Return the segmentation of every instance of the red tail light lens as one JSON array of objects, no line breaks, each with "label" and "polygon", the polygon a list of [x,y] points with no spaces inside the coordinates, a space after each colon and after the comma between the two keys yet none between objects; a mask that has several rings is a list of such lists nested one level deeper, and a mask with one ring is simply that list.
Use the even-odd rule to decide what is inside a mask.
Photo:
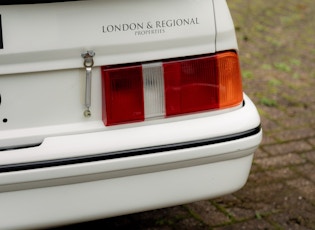
[{"label": "red tail light lens", "polygon": [[219,108],[219,88],[216,65],[213,57],[202,57],[196,59],[181,61],[168,62],[163,64],[164,72],[166,111],[166,116],[182,114]]},{"label": "red tail light lens", "polygon": [[103,119],[106,125],[111,125],[131,122],[140,121],[144,121],[144,104],[143,91],[142,70],[142,66],[135,66],[131,67],[123,67],[109,68],[103,67],[103,98],[107,98],[103,102]]},{"label": "red tail light lens", "polygon": [[138,121],[142,121],[145,119],[164,116],[167,117],[171,116],[232,107],[240,104],[243,99],[242,84],[239,63],[237,54],[233,52],[225,52],[214,55],[175,60],[124,67],[117,66],[111,67],[102,67],[103,101],[103,118],[105,125],[111,125]]}]

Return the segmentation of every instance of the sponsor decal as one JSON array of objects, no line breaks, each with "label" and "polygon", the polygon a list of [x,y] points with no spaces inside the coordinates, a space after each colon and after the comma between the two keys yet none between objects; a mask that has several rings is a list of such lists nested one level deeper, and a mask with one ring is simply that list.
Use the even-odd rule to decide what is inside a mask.
[{"label": "sponsor decal", "polygon": [[3,49],[3,40],[2,31],[2,27],[1,14],[0,17],[0,49]]},{"label": "sponsor decal", "polygon": [[195,18],[184,18],[172,19],[152,21],[142,22],[137,22],[117,24],[113,24],[103,25],[102,28],[102,33],[108,34],[110,33],[132,32],[135,36],[153,35],[166,33],[169,30],[173,28],[185,27],[198,25],[200,24],[199,20],[196,16]]}]

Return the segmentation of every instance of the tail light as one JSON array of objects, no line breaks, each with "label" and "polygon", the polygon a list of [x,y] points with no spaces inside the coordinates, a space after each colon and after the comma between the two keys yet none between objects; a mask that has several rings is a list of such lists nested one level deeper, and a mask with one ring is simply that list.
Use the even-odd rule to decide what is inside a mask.
[{"label": "tail light", "polygon": [[130,67],[111,68],[103,71],[103,99],[104,97],[106,102],[103,106],[103,115],[106,114],[105,119],[107,125],[123,123],[134,121],[144,121],[144,104],[142,70],[142,66],[132,66]]},{"label": "tail light", "polygon": [[102,66],[102,73],[103,101],[103,120],[105,125],[111,125],[141,121],[151,118],[166,117],[227,108],[239,105],[243,100],[241,76],[238,57],[236,53],[232,52],[225,52],[209,56],[205,56],[164,61],[139,65],[123,66]]}]

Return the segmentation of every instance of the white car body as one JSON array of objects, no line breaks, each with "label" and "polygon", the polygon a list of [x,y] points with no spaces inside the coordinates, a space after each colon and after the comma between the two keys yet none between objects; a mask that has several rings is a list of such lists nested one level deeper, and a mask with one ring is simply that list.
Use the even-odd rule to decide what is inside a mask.
[{"label": "white car body", "polygon": [[[245,184],[250,170],[254,153],[262,139],[259,114],[251,101],[244,93],[243,103],[234,107],[166,118],[146,119],[142,122],[105,126],[102,120],[102,97],[101,66],[119,64],[156,62],[167,59],[216,53],[231,50],[237,52],[237,45],[233,23],[225,0],[161,0],[157,1],[125,0],[90,0],[40,4],[1,5],[0,82],[0,229],[46,227],[91,220],[177,205],[220,196],[236,191]],[[90,116],[84,116],[85,107],[85,81],[87,72],[80,54],[91,49],[97,54],[93,59]]]}]

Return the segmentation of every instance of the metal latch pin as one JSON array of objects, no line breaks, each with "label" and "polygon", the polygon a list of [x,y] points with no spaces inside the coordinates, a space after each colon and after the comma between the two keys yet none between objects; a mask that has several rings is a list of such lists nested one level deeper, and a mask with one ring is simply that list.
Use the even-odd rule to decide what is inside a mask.
[{"label": "metal latch pin", "polygon": [[84,66],[86,69],[86,78],[85,97],[85,105],[86,109],[84,112],[84,116],[86,117],[90,117],[91,115],[90,109],[91,105],[91,97],[92,79],[92,68],[94,64],[94,62],[93,57],[95,56],[95,52],[93,51],[88,51],[86,52],[81,54],[82,58],[84,58]]}]

